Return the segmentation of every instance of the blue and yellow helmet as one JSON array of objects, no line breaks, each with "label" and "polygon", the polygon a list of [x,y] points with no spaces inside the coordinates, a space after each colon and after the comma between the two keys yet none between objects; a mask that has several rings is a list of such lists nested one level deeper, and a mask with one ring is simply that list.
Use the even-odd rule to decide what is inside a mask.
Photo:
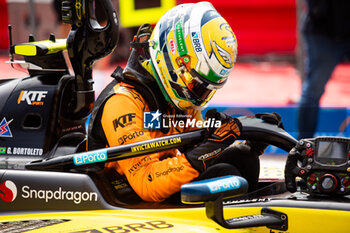
[{"label": "blue and yellow helmet", "polygon": [[151,63],[154,75],[166,99],[176,107],[183,110],[191,108],[200,109],[204,107],[213,96],[217,89],[221,88],[226,81],[236,61],[237,49],[237,41],[233,31],[226,21],[215,9],[210,3],[206,2],[179,5],[171,9],[159,20],[154,29],[150,39],[150,47]]}]

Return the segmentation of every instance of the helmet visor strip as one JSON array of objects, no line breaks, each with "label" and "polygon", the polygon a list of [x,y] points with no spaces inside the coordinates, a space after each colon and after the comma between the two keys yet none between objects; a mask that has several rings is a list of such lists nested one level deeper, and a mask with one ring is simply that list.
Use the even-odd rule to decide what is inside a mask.
[{"label": "helmet visor strip", "polygon": [[186,56],[180,57],[176,60],[180,68],[175,71],[181,79],[191,93],[198,100],[193,101],[195,105],[200,106],[204,104],[209,101],[217,89],[221,88],[224,84],[226,80],[221,83],[214,83],[208,80],[202,76],[195,70],[190,68],[190,58],[187,54]]}]

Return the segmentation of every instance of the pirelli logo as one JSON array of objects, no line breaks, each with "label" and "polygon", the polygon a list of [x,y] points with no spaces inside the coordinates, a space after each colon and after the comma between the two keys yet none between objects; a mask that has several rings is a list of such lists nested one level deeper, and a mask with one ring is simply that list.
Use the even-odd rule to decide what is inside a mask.
[{"label": "pirelli logo", "polygon": [[181,144],[181,137],[174,137],[176,138],[162,140],[155,142],[142,144],[140,145],[131,147],[131,152],[138,152],[147,150],[156,149],[169,146],[169,145],[180,144]]}]

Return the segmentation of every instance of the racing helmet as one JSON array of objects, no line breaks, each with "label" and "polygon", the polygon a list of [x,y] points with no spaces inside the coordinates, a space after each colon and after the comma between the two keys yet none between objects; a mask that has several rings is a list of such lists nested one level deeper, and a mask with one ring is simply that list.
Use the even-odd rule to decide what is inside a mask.
[{"label": "racing helmet", "polygon": [[225,83],[233,67],[236,60],[237,50],[237,41],[234,32],[226,21],[215,9],[209,2],[202,2],[200,3],[191,3],[179,5],[173,8],[163,15],[156,25],[152,33],[150,40],[150,61],[153,73],[158,84],[167,101],[171,103],[177,108],[181,110],[192,108],[199,110],[203,108],[213,96],[217,89],[221,88]]}]

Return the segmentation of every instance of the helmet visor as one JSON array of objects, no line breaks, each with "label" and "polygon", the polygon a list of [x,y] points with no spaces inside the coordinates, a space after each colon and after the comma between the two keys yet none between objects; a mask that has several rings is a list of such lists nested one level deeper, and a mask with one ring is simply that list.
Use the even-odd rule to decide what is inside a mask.
[{"label": "helmet visor", "polygon": [[199,75],[197,72],[193,73],[197,76],[192,76],[192,72],[186,72],[180,73],[180,77],[190,92],[190,94],[192,97],[190,100],[193,104],[199,107],[203,106],[211,99],[213,95],[216,91],[217,87],[208,83],[204,82],[203,82],[202,78],[198,78],[197,74]]}]

